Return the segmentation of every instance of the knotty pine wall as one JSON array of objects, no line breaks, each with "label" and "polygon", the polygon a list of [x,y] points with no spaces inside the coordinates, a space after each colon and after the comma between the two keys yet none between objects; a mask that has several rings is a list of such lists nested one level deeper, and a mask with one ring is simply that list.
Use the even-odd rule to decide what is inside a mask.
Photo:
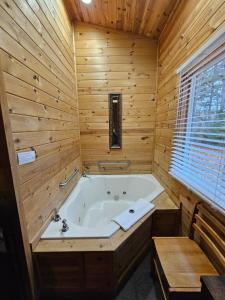
[{"label": "knotty pine wall", "polygon": [[175,125],[177,100],[179,79],[176,73],[177,68],[189,58],[215,31],[225,24],[225,4],[223,0],[188,0],[181,0],[173,17],[169,19],[166,27],[161,35],[159,45],[159,62],[158,85],[157,97],[156,120],[155,154],[154,157],[154,173],[161,181],[166,188],[168,193],[177,204],[183,203],[183,211],[182,220],[184,233],[188,232],[191,214],[195,202],[200,200],[197,196],[187,190],[183,185],[179,183],[168,174],[171,155],[171,147],[174,127]]},{"label": "knotty pine wall", "polygon": [[8,130],[12,131],[11,138],[15,157],[18,152],[32,149],[36,150],[37,158],[35,162],[21,166],[17,165],[13,176],[18,175],[18,185],[21,208],[25,217],[25,221],[29,242],[34,241],[48,221],[54,208],[60,205],[74,186],[79,176],[73,180],[65,190],[59,190],[59,183],[72,174],[75,168],[80,168],[80,155],[79,128],[75,74],[73,35],[73,30],[61,1],[43,0],[7,0],[0,2],[0,62],[5,92],[5,99],[8,110],[6,118],[9,118]]},{"label": "knotty pine wall", "polygon": [[[81,145],[83,166],[86,172],[97,173],[102,172],[97,165],[98,161],[118,161],[131,160],[131,166],[127,169],[117,170],[107,169],[106,173],[120,172],[123,173],[150,173],[152,170],[154,133],[155,121],[155,102],[156,80],[157,54],[157,43],[151,39],[140,36],[83,24],[75,24],[75,39],[78,93],[80,117]],[[118,92],[122,93],[122,149],[109,150],[108,95],[111,92]]]}]

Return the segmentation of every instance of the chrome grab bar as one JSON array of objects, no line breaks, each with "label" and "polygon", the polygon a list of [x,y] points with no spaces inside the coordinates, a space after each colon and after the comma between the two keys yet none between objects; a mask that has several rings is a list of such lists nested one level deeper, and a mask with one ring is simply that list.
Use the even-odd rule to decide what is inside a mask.
[{"label": "chrome grab bar", "polygon": [[108,166],[113,166],[111,167],[116,166],[121,167],[125,166],[123,167],[129,167],[131,163],[131,161],[127,160],[129,161],[117,161],[119,162],[111,161],[100,161],[98,162],[98,166],[101,168],[106,168]]},{"label": "chrome grab bar", "polygon": [[64,181],[59,183],[59,188],[65,188],[70,181],[76,176],[79,171],[79,169],[75,169],[74,173]]}]

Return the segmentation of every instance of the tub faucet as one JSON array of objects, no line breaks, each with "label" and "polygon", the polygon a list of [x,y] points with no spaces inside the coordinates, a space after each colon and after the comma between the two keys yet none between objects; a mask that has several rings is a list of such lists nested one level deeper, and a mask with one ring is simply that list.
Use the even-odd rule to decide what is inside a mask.
[{"label": "tub faucet", "polygon": [[89,178],[90,178],[89,174],[88,176],[87,173],[84,171],[82,175],[82,177]]},{"label": "tub faucet", "polygon": [[61,219],[60,215],[59,214],[57,209],[54,209],[54,214],[52,218],[53,221],[56,222],[60,221]]},{"label": "tub faucet", "polygon": [[69,225],[68,227],[67,221],[68,220],[64,219],[62,221],[63,226],[62,227],[62,232],[65,232],[69,230]]}]

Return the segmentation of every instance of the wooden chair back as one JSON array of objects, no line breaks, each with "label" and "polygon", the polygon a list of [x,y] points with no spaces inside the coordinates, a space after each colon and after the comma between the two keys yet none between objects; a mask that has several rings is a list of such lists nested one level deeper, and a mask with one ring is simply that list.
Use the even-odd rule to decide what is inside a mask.
[{"label": "wooden chair back", "polygon": [[190,237],[196,240],[205,253],[215,266],[219,273],[225,274],[225,216],[218,211],[216,211],[210,207],[206,204],[201,203],[197,204],[196,209],[193,216],[193,220],[191,233]]}]

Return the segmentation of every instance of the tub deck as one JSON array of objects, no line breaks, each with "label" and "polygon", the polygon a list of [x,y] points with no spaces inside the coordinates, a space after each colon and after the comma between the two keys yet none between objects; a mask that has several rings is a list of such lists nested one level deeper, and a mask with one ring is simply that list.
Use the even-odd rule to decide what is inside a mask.
[{"label": "tub deck", "polygon": [[107,251],[114,251],[134,232],[156,211],[166,211],[166,213],[173,212],[177,212],[178,208],[166,193],[167,192],[163,192],[153,201],[155,208],[147,214],[126,232],[121,229],[116,232],[112,237],[108,238],[86,238],[62,239],[40,240],[37,245],[33,248],[33,252],[39,253],[44,252],[84,252]]}]

